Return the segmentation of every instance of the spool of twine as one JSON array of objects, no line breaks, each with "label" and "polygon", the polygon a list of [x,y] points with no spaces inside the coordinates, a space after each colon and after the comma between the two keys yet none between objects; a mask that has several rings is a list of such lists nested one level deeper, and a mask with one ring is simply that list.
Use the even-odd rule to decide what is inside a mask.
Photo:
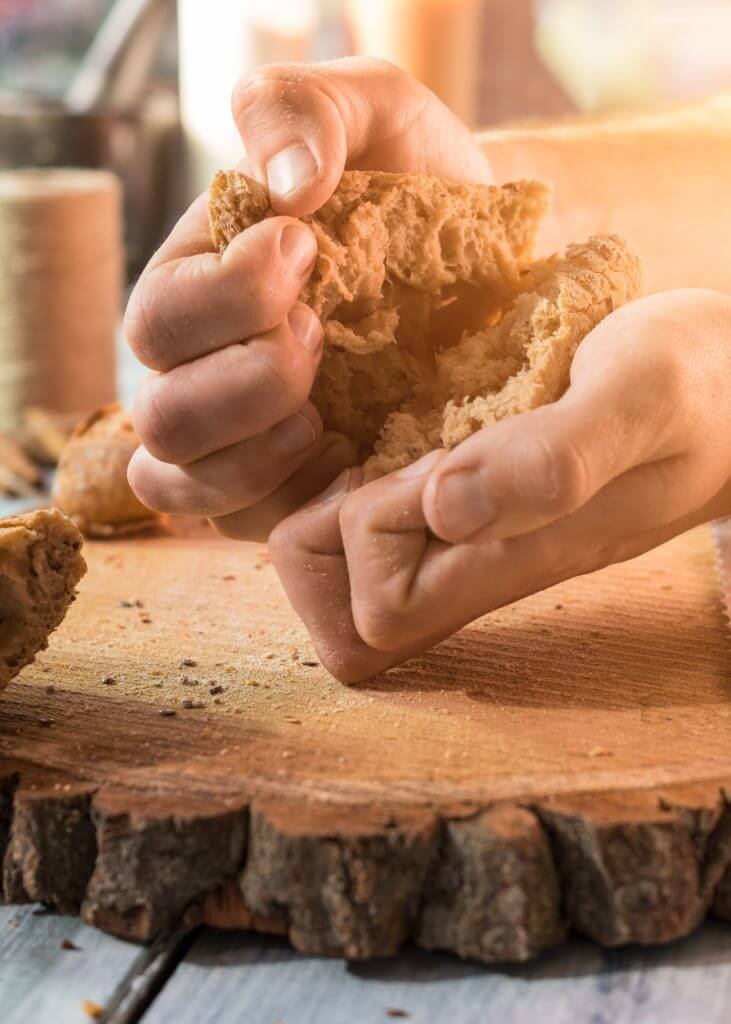
[{"label": "spool of twine", "polygon": [[12,431],[19,426],[25,406],[39,405],[61,413],[85,413],[115,397],[115,336],[120,313],[123,264],[120,185],[116,176],[104,171],[68,169],[36,169],[0,172],[0,429]]}]

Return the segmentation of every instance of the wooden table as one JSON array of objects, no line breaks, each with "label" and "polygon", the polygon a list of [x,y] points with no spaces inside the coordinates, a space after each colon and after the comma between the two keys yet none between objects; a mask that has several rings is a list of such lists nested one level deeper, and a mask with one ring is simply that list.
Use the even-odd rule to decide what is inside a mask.
[{"label": "wooden table", "polygon": [[[521,968],[489,968],[448,956],[407,950],[388,960],[352,964],[295,954],[282,940],[203,929],[184,935],[166,935],[149,948],[117,940],[74,919],[46,913],[39,906],[0,907],[0,1022],[6,1024],[83,1024],[90,1019],[83,1008],[85,999],[106,1009],[103,1019],[112,1024],[229,1024],[359,1024],[400,1019],[420,1024],[534,1024],[689,1024],[726,1024],[731,1004],[731,934],[728,925],[709,921],[691,937],[654,949],[631,947],[610,952],[578,939]],[[124,360],[124,395],[131,395],[135,374],[128,358]],[[0,503],[0,516],[17,509]]]},{"label": "wooden table", "polygon": [[[6,1024],[83,1024],[90,1020],[82,1006],[86,1000],[108,1008],[102,1021],[124,1024],[243,1024],[376,1024],[399,1018],[414,1024],[602,1024],[726,1024],[731,1003],[731,945],[727,926],[710,922],[688,939],[650,950],[635,947],[609,952],[578,939],[526,967],[490,969],[448,956],[408,951],[388,960],[352,964],[294,954],[282,941],[203,929],[188,936],[172,935],[147,948],[125,943],[82,925],[78,920],[44,913],[40,907],[0,907],[0,1019]],[[80,948],[63,949],[64,939]]]}]

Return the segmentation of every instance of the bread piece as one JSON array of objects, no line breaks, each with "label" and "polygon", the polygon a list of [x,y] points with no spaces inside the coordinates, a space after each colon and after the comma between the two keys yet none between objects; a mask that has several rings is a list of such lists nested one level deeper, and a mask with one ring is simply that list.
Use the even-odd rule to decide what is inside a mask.
[{"label": "bread piece", "polygon": [[533,268],[534,289],[518,295],[495,326],[463,337],[456,346],[437,353],[434,403],[440,412],[419,413],[418,402],[389,417],[365,469],[368,479],[396,470],[437,447],[451,448],[482,427],[510,415],[521,413],[558,399],[568,387],[571,361],[580,342],[607,314],[641,294],[643,274],[640,260],[621,239],[613,236],[593,236],[586,244],[569,246],[563,259],[555,258]]},{"label": "bread piece", "polygon": [[[320,252],[302,297],[323,321],[326,349],[312,398],[328,428],[347,434],[359,447],[363,456],[369,453],[388,414],[426,383],[433,372],[434,345],[458,339],[465,328],[479,326],[520,287],[521,273],[531,253],[537,224],[547,204],[547,188],[536,182],[519,182],[502,187],[456,184],[418,175],[347,171],[331,199],[312,216],[303,218],[313,229]],[[266,189],[237,172],[217,173],[210,190],[210,217],[214,244],[222,252],[240,231],[271,214]]]},{"label": "bread piece", "polygon": [[87,570],[81,553],[82,537],[73,522],[56,509],[33,512],[22,516],[0,520],[0,691],[24,667],[32,662],[37,652],[46,648],[49,634],[62,622],[69,605],[74,599],[76,586]]},{"label": "bread piece", "polygon": [[[554,259],[531,265],[534,236],[548,198],[546,187],[528,180],[499,187],[455,184],[428,177],[377,172],[346,172],[330,201],[306,220],[314,230],[320,254],[302,297],[323,321],[326,345],[311,397],[327,428],[345,434],[357,445],[369,478],[397,469],[440,445],[451,447],[488,422],[558,398],[567,385],[569,363],[580,340],[608,312],[640,293],[641,264],[620,239],[604,235],[570,248],[563,260]],[[265,188],[236,172],[218,172],[210,189],[210,219],[214,243],[221,253],[240,231],[272,213]]]},{"label": "bread piece", "polygon": [[149,528],[159,522],[159,516],[141,504],[132,491],[127,480],[127,469],[131,456],[140,444],[129,414],[117,403],[102,407],[77,426],[60,458],[53,489],[53,502],[73,520],[85,535],[93,537],[110,537],[133,533]]}]

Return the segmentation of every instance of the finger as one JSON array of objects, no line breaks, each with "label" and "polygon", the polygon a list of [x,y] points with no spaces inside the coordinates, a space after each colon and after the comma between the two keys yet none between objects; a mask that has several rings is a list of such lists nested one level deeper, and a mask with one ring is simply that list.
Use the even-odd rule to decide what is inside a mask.
[{"label": "finger", "polygon": [[246,163],[250,173],[268,185],[275,210],[299,216],[314,212],[331,196],[345,167],[370,167],[435,174],[456,181],[490,181],[490,171],[485,156],[465,126],[428,89],[393,65],[369,58],[352,58],[315,65],[269,65],[246,74],[235,87],[232,104],[234,116],[246,150]]},{"label": "finger", "polygon": [[682,452],[689,445],[689,417],[686,399],[688,388],[678,372],[678,360],[665,325],[657,321],[657,304],[648,300],[624,308],[603,321],[582,343],[573,362],[570,387],[561,401],[486,427],[460,445],[442,461],[425,488],[424,512],[431,531],[446,541],[457,542],[484,532],[485,539],[507,537],[535,530],[580,508],[614,478],[634,466]]},{"label": "finger", "polygon": [[134,417],[135,427],[145,447],[157,460],[185,465],[266,431],[296,413],[307,400],[322,352],[322,326],[308,306],[298,302],[285,323],[264,335],[250,339],[246,344],[231,345],[160,375],[153,375],[144,382],[138,393]]},{"label": "finger", "polygon": [[[684,471],[671,459],[635,468],[617,479],[576,512],[531,533],[502,540],[484,539],[452,545],[424,536],[417,541],[418,529],[413,503],[418,497],[418,487],[398,477],[384,478],[379,502],[367,486],[347,498],[348,513],[340,512],[351,589],[354,624],[366,645],[395,655],[400,651],[429,647],[485,613],[574,576],[591,572],[614,562],[632,558],[716,514],[724,507],[720,498],[701,507],[684,508],[673,518],[666,517],[670,494],[677,489],[678,473]],[[412,505],[406,521],[400,524],[395,513],[399,503]]]},{"label": "finger", "polygon": [[[430,474],[446,456],[437,450],[405,469],[370,483],[349,495],[343,500],[339,515],[343,545],[348,567],[354,625],[359,635],[368,646],[384,652],[397,652],[404,648],[423,649],[448,635],[452,624],[472,606],[470,596],[475,590],[469,584],[474,570],[469,553],[461,549],[459,559],[454,558],[457,548],[429,535],[423,511],[423,491]],[[439,586],[443,588],[444,607],[433,615],[432,599],[439,602]],[[456,573],[463,572],[461,586],[455,588]],[[420,610],[427,605],[430,615],[422,616]],[[436,564],[439,570],[438,580],[431,568]],[[428,587],[436,587],[433,594]]]},{"label": "finger", "polygon": [[282,521],[322,493],[344,470],[357,465],[357,454],[351,442],[341,435],[329,432],[324,434],[320,442],[304,464],[283,482],[276,490],[257,503],[229,514],[212,518],[211,523],[217,531],[229,539],[266,542],[274,528]]},{"label": "finger", "polygon": [[359,486],[362,475],[360,470],[352,468],[339,476],[329,490],[278,525],[269,538],[269,548],[274,566],[295,610],[305,623],[319,657],[328,671],[342,682],[356,682],[376,675],[410,655],[405,647],[394,653],[383,653],[367,646],[356,631],[351,608],[348,569],[344,555],[339,523],[339,514],[344,497]]},{"label": "finger", "polygon": [[125,316],[124,329],[127,341],[139,359],[152,370],[165,371],[230,344],[268,331],[283,322],[302,291],[317,254],[317,246],[311,230],[301,222],[288,218],[277,217],[262,221],[236,237],[223,255],[207,251],[194,255],[187,255],[161,262],[145,271],[132,293]]},{"label": "finger", "polygon": [[313,454],[322,432],[322,423],[317,410],[308,402],[299,411],[262,434],[223,449],[185,466],[179,466],[159,461],[140,447],[129,462],[128,479],[137,497],[148,507],[160,512],[186,514],[203,514],[209,517],[226,515],[255,504],[272,493]]}]

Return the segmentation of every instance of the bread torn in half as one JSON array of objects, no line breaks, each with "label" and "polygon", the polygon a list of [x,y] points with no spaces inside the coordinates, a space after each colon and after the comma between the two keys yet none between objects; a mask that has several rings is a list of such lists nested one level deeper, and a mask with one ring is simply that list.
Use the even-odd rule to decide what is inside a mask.
[{"label": "bread torn in half", "polygon": [[34,660],[36,654],[47,646],[49,635],[59,626],[75,596],[76,586],[87,570],[81,553],[82,537],[73,522],[55,508],[0,520],[0,690],[4,689],[14,676]]},{"label": "bread torn in half", "polygon": [[[537,225],[547,206],[548,189],[539,182],[521,181],[500,186],[457,184],[418,175],[349,171],[325,206],[303,220],[311,226],[318,244],[318,258],[302,297],[323,321],[326,345],[311,397],[327,429],[339,431],[354,441],[371,479],[402,467],[437,447],[452,447],[486,424],[558,399],[568,386],[570,362],[579,343],[609,312],[641,294],[641,262],[621,238],[596,235],[583,244],[569,246],[564,256],[532,262]],[[265,188],[238,172],[218,172],[211,185],[209,209],[213,243],[222,253],[239,232],[273,214]]]},{"label": "bread torn in half", "polygon": [[144,507],[134,494],[127,480],[127,468],[132,455],[140,444],[129,414],[120,404],[113,403],[99,409],[80,423],[73,432],[60,458],[53,488],[53,501],[66,515],[70,516],[85,536],[100,538],[122,536],[150,528],[159,522],[159,514]]}]

